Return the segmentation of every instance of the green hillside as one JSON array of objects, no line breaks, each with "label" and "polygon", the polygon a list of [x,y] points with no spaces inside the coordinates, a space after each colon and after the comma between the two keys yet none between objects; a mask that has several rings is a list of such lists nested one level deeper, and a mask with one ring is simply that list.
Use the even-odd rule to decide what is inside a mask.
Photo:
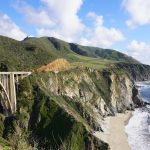
[{"label": "green hillside", "polygon": [[50,66],[53,68],[63,61],[66,66],[68,63],[69,68],[58,73],[47,71],[36,71],[26,78],[20,79],[16,89],[17,107],[16,113],[12,116],[6,117],[3,111],[3,102],[7,107],[7,101],[0,96],[0,149],[9,150],[109,150],[109,143],[106,142],[94,135],[95,132],[103,132],[103,127],[101,123],[106,116],[114,116],[116,112],[124,112],[129,109],[134,109],[134,106],[140,105],[142,101],[139,101],[137,92],[133,93],[135,90],[134,80],[138,81],[150,79],[150,67],[139,63],[138,61],[121,53],[114,50],[104,49],[93,47],[82,46],[75,44],[62,41],[51,37],[31,38],[27,38],[22,41],[18,41],[6,37],[0,36],[0,71],[28,71],[45,67]]},{"label": "green hillside", "polygon": [[70,43],[65,42],[51,37],[31,38],[27,38],[22,41],[17,41],[13,39],[1,36],[0,37],[0,62],[1,64],[0,69],[3,70],[31,70],[35,68],[37,68],[44,64],[46,64],[56,59],[57,58],[63,58],[67,59],[71,64],[72,62],[72,66],[81,66],[81,65],[89,67],[99,68],[103,68],[108,66],[109,64],[117,62],[121,62],[138,63],[136,60],[122,53],[118,52],[114,50],[104,49],[93,47],[81,46],[76,44]]}]

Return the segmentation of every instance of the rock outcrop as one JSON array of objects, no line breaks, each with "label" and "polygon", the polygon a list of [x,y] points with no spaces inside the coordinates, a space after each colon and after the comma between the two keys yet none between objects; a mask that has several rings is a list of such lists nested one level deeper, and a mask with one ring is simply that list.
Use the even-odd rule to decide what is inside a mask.
[{"label": "rock outcrop", "polygon": [[122,63],[118,63],[114,65],[116,66],[115,67],[118,69],[122,69],[128,73],[131,78],[135,81],[141,81],[150,80],[150,67],[149,65],[139,64],[134,64]]},{"label": "rock outcrop", "polygon": [[[138,93],[133,92],[135,88],[133,80],[129,78],[128,74],[124,72],[120,71],[116,72],[116,70],[106,70],[100,71],[88,68],[82,70],[77,69],[65,72],[62,72],[58,74],[50,73],[48,80],[44,82],[44,86],[47,87],[48,91],[53,93],[53,94],[68,100],[67,103],[72,103],[79,114],[85,121],[83,124],[86,126],[86,124],[90,127],[92,131],[102,131],[101,123],[104,117],[110,115],[114,115],[118,112],[124,112],[127,110],[133,110],[135,106],[139,105],[139,102],[134,100],[138,98]],[[61,104],[61,99],[60,102]]]},{"label": "rock outcrop", "polygon": [[[102,126],[102,122],[103,118],[109,115],[114,115],[118,112],[124,112],[128,109],[134,109],[134,107],[140,106],[141,102],[138,96],[138,93],[135,87],[134,82],[129,76],[126,72],[121,69],[112,68],[105,70],[97,70],[89,68],[83,68],[81,67],[70,70],[57,73],[52,72],[46,73],[40,73],[32,74],[32,76],[27,79],[22,81],[19,86],[19,90],[17,95],[18,105],[17,118],[12,119],[10,125],[7,125],[7,129],[5,126],[1,132],[5,138],[9,135],[8,129],[13,127],[13,131],[15,128],[15,124],[20,127],[20,131],[30,129],[35,138],[39,140],[44,139],[38,146],[45,149],[51,148],[48,145],[52,148],[56,147],[59,148],[68,148],[72,150],[77,150],[82,148],[84,150],[97,150],[101,149],[105,150],[109,149],[108,144],[104,142],[100,139],[98,139],[92,134],[96,131],[103,132]],[[68,145],[69,143],[69,147],[65,147]]]},{"label": "rock outcrop", "polygon": [[116,112],[122,112],[127,109],[130,109],[131,106],[135,106],[132,100],[132,90],[134,86],[134,85],[133,81],[129,78],[127,74],[123,73],[116,74],[115,72],[111,71],[99,71],[88,68],[81,72],[77,73],[76,74],[75,70],[73,71],[60,74],[51,74],[46,85],[49,90],[50,91],[57,95],[61,96],[65,96],[69,97],[73,101],[88,105],[92,107],[93,111],[98,112],[102,115],[114,114]]}]

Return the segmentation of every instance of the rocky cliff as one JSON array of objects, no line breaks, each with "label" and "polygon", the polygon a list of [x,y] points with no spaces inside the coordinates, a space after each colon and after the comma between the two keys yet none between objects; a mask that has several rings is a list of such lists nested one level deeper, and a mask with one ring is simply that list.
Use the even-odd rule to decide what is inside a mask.
[{"label": "rocky cliff", "polygon": [[106,70],[100,71],[88,68],[86,68],[81,71],[77,69],[68,72],[64,72],[59,74],[51,74],[51,75],[46,83],[46,87],[47,87],[49,91],[53,92],[56,95],[69,97],[73,101],[82,103],[93,107],[93,111],[101,113],[101,115],[112,114],[115,112],[121,112],[126,109],[133,105],[132,98],[132,89],[134,85],[133,81],[130,79],[126,73],[119,71],[119,73],[112,70]]},{"label": "rocky cliff", "polygon": [[135,93],[133,96],[132,90],[134,87],[134,82],[129,78],[128,74],[121,70],[103,70],[99,71],[94,69],[88,68],[78,68],[58,73],[36,73],[31,76],[27,79],[22,80],[20,83],[17,99],[18,99],[18,110],[15,118],[8,120],[8,118],[3,119],[5,120],[3,121],[9,123],[1,129],[1,135],[10,141],[9,137],[17,131],[16,127],[19,128],[19,133],[30,131],[37,141],[38,147],[46,149],[51,148],[68,148],[72,150],[77,150],[81,149],[90,150],[109,149],[109,146],[100,139],[97,139],[93,134],[94,131],[99,131],[103,132],[101,126],[103,118],[109,115],[115,115],[116,112],[123,112],[128,109],[134,109],[134,105],[133,98],[137,96]]},{"label": "rocky cliff", "polygon": [[[4,37],[0,37],[0,71],[35,70],[43,65],[44,67],[54,66],[50,63],[57,58],[65,58],[69,63],[69,70],[61,69],[62,71],[49,72],[50,68],[45,72],[35,72],[29,77],[19,81],[19,85],[17,88],[17,113],[12,117],[7,118],[3,114],[3,108],[0,106],[0,145],[8,149],[19,150],[48,150],[52,149],[69,150],[109,150],[109,145],[100,139],[96,138],[93,133],[96,131],[103,132],[102,124],[103,118],[110,115],[114,115],[118,112],[124,112],[128,109],[134,109],[134,107],[140,106],[141,102],[138,96],[138,92],[134,84],[134,81],[150,79],[150,67],[142,64],[132,58],[113,50],[106,50],[97,48],[78,46],[80,45],[66,43],[57,39],[44,37],[45,38],[30,38],[20,42]],[[124,63],[127,61],[131,63]]]},{"label": "rocky cliff", "polygon": [[135,81],[141,81],[150,80],[150,67],[149,65],[139,64],[135,64],[121,63],[117,63],[116,65],[115,63],[115,68],[118,69],[122,69],[128,73],[131,78]]}]

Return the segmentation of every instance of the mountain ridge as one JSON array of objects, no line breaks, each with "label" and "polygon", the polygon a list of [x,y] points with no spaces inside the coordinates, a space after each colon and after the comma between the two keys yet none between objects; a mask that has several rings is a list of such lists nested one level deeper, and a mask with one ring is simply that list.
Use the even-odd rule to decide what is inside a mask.
[{"label": "mountain ridge", "polygon": [[7,64],[9,69],[12,70],[18,69],[19,70],[23,69],[28,70],[26,69],[31,70],[34,68],[38,68],[44,64],[47,64],[53,61],[58,58],[64,58],[75,66],[80,65],[82,64],[83,66],[90,67],[101,68],[105,67],[109,64],[119,62],[134,63],[139,64],[139,62],[131,57],[128,56],[122,53],[118,52],[114,50],[103,49],[94,47],[81,46],[76,44],[64,42],[64,41],[56,39],[56,38],[45,37],[37,38],[26,38],[22,41],[18,41],[13,39],[2,36],[0,36],[0,62]]}]

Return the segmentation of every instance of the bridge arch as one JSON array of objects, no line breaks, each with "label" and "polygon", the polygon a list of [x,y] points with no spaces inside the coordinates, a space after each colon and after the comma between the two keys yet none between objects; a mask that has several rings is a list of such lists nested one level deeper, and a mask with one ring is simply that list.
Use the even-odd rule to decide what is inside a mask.
[{"label": "bridge arch", "polygon": [[5,112],[4,112],[7,117],[9,115],[7,110],[9,110],[12,114],[12,109],[10,100],[8,94],[1,81],[0,82],[0,89],[1,99],[2,107],[5,107],[3,108]]},{"label": "bridge arch", "polygon": [[15,107],[17,107],[16,92],[16,81],[18,84],[18,77],[22,79],[26,77],[32,73],[30,72],[0,72],[0,90],[1,100],[1,104],[5,113],[4,115],[8,116],[7,117],[11,116],[15,113],[17,108]]}]

